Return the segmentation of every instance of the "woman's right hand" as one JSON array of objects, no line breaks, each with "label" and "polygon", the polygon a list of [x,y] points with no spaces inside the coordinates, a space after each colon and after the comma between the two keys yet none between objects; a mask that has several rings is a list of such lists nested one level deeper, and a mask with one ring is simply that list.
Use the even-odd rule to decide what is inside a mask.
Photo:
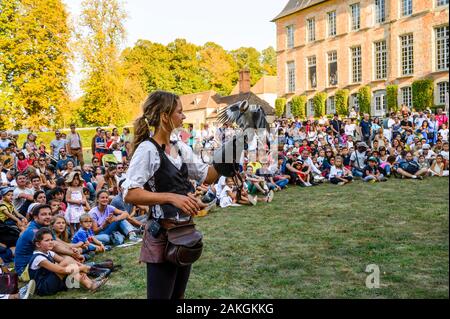
[{"label": "woman's right hand", "polygon": [[177,194],[170,194],[169,203],[180,209],[185,213],[190,215],[195,216],[200,209],[200,208],[196,200],[188,196],[181,195]]}]

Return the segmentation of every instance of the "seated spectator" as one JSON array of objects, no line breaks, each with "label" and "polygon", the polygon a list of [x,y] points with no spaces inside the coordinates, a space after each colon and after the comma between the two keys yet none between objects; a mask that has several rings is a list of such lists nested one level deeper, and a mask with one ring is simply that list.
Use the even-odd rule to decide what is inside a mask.
[{"label": "seated spectator", "polygon": [[16,226],[20,229],[25,229],[28,223],[27,219],[22,215],[18,212],[16,210],[12,202],[14,189],[9,187],[5,187],[0,190],[0,192],[2,199],[0,202],[0,223],[8,225]]},{"label": "seated spectator", "polygon": [[236,187],[232,178],[228,177],[225,180],[225,185],[222,190],[219,196],[220,203],[220,207],[224,208],[230,206],[239,206],[240,204],[247,205],[256,205],[257,201],[257,196],[248,195],[249,197],[242,196],[242,193],[239,197]]},{"label": "seated spectator", "polygon": [[[59,151],[59,159],[56,164],[56,167],[58,175],[64,175],[61,173],[65,170],[66,170],[67,163],[71,160],[71,157],[67,156],[67,153],[65,148],[61,148]],[[73,165],[73,160],[72,163]]]},{"label": "seated spectator", "polygon": [[29,205],[34,201],[33,197],[34,191],[33,189],[27,187],[27,176],[22,173],[16,177],[17,186],[14,190],[13,195],[13,204],[16,211],[22,215],[26,215]]},{"label": "seated spectator", "polygon": [[[254,173],[253,166],[247,166],[246,177],[246,181],[249,192],[249,194],[253,195],[257,193],[257,191],[258,191],[266,195],[268,194],[269,190],[265,182],[264,178],[255,175]],[[222,193],[222,188],[221,191]]]},{"label": "seated spectator", "polygon": [[386,179],[382,173],[381,173],[379,168],[377,159],[374,157],[370,157],[368,160],[368,165],[364,168],[363,179],[364,182],[370,182],[372,183],[386,181]]},{"label": "seated spectator", "polygon": [[[16,273],[20,276],[24,271],[32,257],[34,248],[33,239],[36,232],[41,228],[50,226],[51,220],[52,219],[50,206],[46,205],[39,205],[34,208],[32,213],[33,219],[29,224],[26,230],[22,233],[17,242],[15,253],[15,258],[14,260]],[[56,253],[66,256],[73,262],[76,260],[81,262],[85,260],[80,254],[78,250],[71,247],[57,238],[52,249]]]},{"label": "seated spectator", "polygon": [[445,177],[443,176],[448,177],[449,175],[449,170],[445,170],[445,166],[443,156],[438,154],[435,160],[429,169],[430,175],[432,176]]},{"label": "seated spectator", "polygon": [[396,170],[397,174],[398,173],[404,178],[421,179],[428,174],[428,169],[420,169],[419,165],[415,160],[414,162],[413,154],[410,152],[406,152],[405,157],[405,159],[399,162],[398,167]]},{"label": "seated spectator", "polygon": [[424,168],[429,169],[430,167],[429,161],[427,159],[426,161],[425,155],[421,154],[418,158],[419,169],[423,169]]},{"label": "seated spectator", "polygon": [[[127,212],[119,210],[112,206],[108,205],[109,201],[109,196],[107,191],[100,191],[97,195],[97,206],[91,209],[89,213],[93,220],[93,230],[98,240],[105,244],[121,244],[124,240],[124,236],[129,236],[129,240],[135,241],[139,240],[136,234],[136,229],[125,219],[129,216]],[[115,236],[117,240],[113,240]],[[119,236],[121,232],[122,236]]]},{"label": "seated spectator", "polygon": [[353,176],[362,177],[363,177],[364,173],[364,169],[366,164],[367,157],[366,152],[368,148],[367,144],[364,142],[360,142],[357,146],[357,150],[352,153],[350,159],[351,164],[352,168],[352,172]]},{"label": "seated spectator", "polygon": [[331,168],[329,176],[329,179],[331,183],[339,185],[344,185],[352,181],[353,177],[350,170],[346,168],[343,164],[343,160],[341,156],[337,156],[335,159],[335,163]]},{"label": "seated spectator", "polygon": [[302,186],[304,186],[309,187],[313,185],[310,182],[310,177],[311,169],[309,165],[304,162],[300,157],[297,161],[293,162],[293,167],[297,170],[297,174],[298,180],[297,185]]},{"label": "seated spectator", "polygon": [[61,210],[65,213],[67,206],[65,202],[64,201],[65,197],[65,193],[63,189],[59,187],[56,187],[56,188],[49,192],[48,200],[52,200],[54,199],[60,202],[60,206]]},{"label": "seated spectator", "polygon": [[80,218],[80,227],[74,235],[72,239],[72,244],[82,244],[83,249],[82,253],[86,260],[88,260],[93,256],[89,253],[93,253],[95,256],[95,253],[105,252],[106,250],[105,246],[96,238],[92,229],[92,224],[93,222],[91,216],[88,214],[83,214]]},{"label": "seated spectator", "polygon": [[[86,288],[93,292],[102,286],[107,281],[106,277],[99,281],[94,281],[87,276],[91,269],[90,267],[66,258],[60,256],[54,252],[54,242],[51,231],[47,228],[43,227],[36,232],[32,243],[35,249],[28,263],[30,278],[36,281],[36,293],[40,296],[46,296],[53,295],[61,291],[67,290],[66,279],[68,275],[72,274],[74,280],[80,283]],[[73,264],[78,271],[74,272],[75,267],[68,267]]]},{"label": "seated spectator", "polygon": [[47,168],[45,176],[45,182],[42,186],[46,193],[47,194],[52,190],[56,188],[57,184],[56,183],[57,180],[56,169],[53,165],[48,165]]},{"label": "seated spectator", "polygon": [[316,185],[316,182],[321,182],[325,179],[322,177],[322,173],[314,164],[310,155],[309,151],[306,149],[304,149],[301,154],[301,160],[309,167],[310,171],[310,182],[312,185]]},{"label": "seated spectator", "polygon": [[422,150],[419,150],[418,155],[424,155],[425,159],[430,163],[435,159],[436,155],[431,149],[431,147],[429,144],[425,144],[422,146]]},{"label": "seated spectator", "polygon": [[26,219],[30,221],[32,219],[31,216],[32,209],[36,206],[40,205],[45,204],[47,203],[47,199],[44,191],[40,190],[39,190],[34,193],[33,198],[34,202],[33,203],[29,205],[26,216]]},{"label": "seated spectator", "polygon": [[268,187],[270,191],[271,190],[277,191],[282,189],[278,186],[274,180],[274,175],[269,169],[269,163],[266,161],[262,163],[262,168],[261,168],[256,171],[256,175],[260,177],[264,178],[265,182]]}]

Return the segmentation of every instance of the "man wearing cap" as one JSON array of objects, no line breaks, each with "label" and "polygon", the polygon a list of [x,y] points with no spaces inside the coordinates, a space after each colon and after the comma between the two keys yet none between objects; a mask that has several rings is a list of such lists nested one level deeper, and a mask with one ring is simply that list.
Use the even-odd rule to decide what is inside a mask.
[{"label": "man wearing cap", "polygon": [[357,144],[357,149],[353,152],[352,153],[350,157],[350,163],[352,167],[352,172],[353,176],[363,177],[364,173],[364,168],[366,164],[367,154],[368,145],[364,142],[361,142]]},{"label": "man wearing cap", "polygon": [[55,133],[56,138],[55,139],[51,141],[50,146],[51,150],[51,154],[55,159],[59,159],[60,150],[65,147],[66,140],[61,139],[61,134],[59,130],[56,130]]},{"label": "man wearing cap", "polygon": [[0,222],[6,224],[19,226],[28,224],[26,218],[18,212],[16,210],[13,204],[12,204],[14,188],[12,187],[5,187],[0,190],[0,192],[2,199],[0,202]]}]

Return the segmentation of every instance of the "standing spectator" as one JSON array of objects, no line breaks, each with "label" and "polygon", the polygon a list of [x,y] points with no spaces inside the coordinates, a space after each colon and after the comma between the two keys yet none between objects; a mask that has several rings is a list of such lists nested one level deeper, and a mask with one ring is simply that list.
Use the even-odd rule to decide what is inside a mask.
[{"label": "standing spectator", "polygon": [[363,142],[369,143],[370,142],[370,138],[372,135],[372,126],[371,122],[369,118],[369,114],[364,114],[364,118],[361,120],[360,127],[360,134]]},{"label": "standing spectator", "polygon": [[70,127],[70,132],[67,139],[67,150],[66,148],[67,153],[77,161],[77,165],[84,166],[83,149],[81,138],[78,132],[76,132],[76,128],[75,124],[71,124]]},{"label": "standing spectator", "polygon": [[68,186],[66,197],[67,207],[65,216],[70,226],[70,230],[73,235],[79,227],[79,222],[80,216],[84,214],[85,210],[90,210],[89,205],[83,193],[82,183],[83,181],[79,172],[72,172],[66,177],[65,181]]},{"label": "standing spectator", "polygon": [[32,153],[37,152],[38,148],[36,144],[37,135],[34,133],[29,133],[27,136],[26,142],[24,142],[23,146],[23,150],[25,154],[25,156],[27,156]]},{"label": "standing spectator", "polygon": [[91,141],[91,150],[93,157],[95,154],[95,147],[96,149],[95,142],[97,137],[100,137],[100,134],[101,128],[99,127],[96,128],[96,133],[93,137]]},{"label": "standing spectator", "polygon": [[356,120],[352,119],[348,119],[345,121],[346,123],[344,127],[345,135],[353,137],[355,137],[356,125],[354,122]]},{"label": "standing spectator", "polygon": [[120,138],[119,133],[117,128],[113,128],[111,135],[111,138],[110,139],[112,140],[111,147],[114,144],[119,144],[120,142]]},{"label": "standing spectator", "polygon": [[448,119],[447,115],[444,114],[442,108],[438,108],[437,111],[436,119],[438,123],[438,127],[441,127],[444,123],[448,125]]},{"label": "standing spectator", "polygon": [[51,141],[50,146],[51,151],[51,155],[57,160],[59,159],[60,150],[64,148],[65,150],[65,145],[66,141],[61,138],[61,134],[59,130],[56,130],[55,133],[56,138],[55,139]]},{"label": "standing spectator", "polygon": [[341,132],[342,125],[342,121],[338,119],[340,118],[339,117],[337,113],[335,113],[333,119],[330,123],[331,124],[331,128],[335,136],[340,136]]},{"label": "standing spectator", "polygon": [[124,128],[123,129],[123,133],[120,138],[121,143],[124,144],[127,142],[130,142],[131,144],[132,138],[132,137],[130,133],[130,129],[126,127]]},{"label": "standing spectator", "polygon": [[100,163],[101,161],[103,156],[108,153],[107,145],[107,141],[106,134],[105,130],[101,129],[100,132],[99,137],[98,135],[95,139],[95,157],[99,159]]}]

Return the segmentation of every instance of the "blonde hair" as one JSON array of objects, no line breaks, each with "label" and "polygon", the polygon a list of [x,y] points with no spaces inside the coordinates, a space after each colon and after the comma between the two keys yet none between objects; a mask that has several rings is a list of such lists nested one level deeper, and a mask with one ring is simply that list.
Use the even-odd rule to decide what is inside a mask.
[{"label": "blonde hair", "polygon": [[83,214],[82,214],[79,219],[80,223],[86,221],[87,219],[92,220],[92,217],[87,213]]},{"label": "blonde hair", "polygon": [[[177,107],[179,99],[179,95],[164,91],[155,91],[149,95],[143,104],[143,115],[137,118],[134,124],[134,131],[133,148],[132,153],[134,153],[140,143],[141,143],[149,138],[152,127],[156,130],[158,130],[160,125],[161,114],[165,113],[169,116],[171,116]],[[174,128],[171,122],[172,129]]]},{"label": "blonde hair", "polygon": [[[52,228],[51,230],[54,234],[55,236],[65,242],[70,242],[70,239],[67,230],[67,222],[64,217],[59,215],[56,215],[52,218],[51,223]],[[58,219],[62,219],[65,223],[66,225],[66,229],[60,234],[58,234],[56,233],[54,228],[53,227],[56,222]]]}]

